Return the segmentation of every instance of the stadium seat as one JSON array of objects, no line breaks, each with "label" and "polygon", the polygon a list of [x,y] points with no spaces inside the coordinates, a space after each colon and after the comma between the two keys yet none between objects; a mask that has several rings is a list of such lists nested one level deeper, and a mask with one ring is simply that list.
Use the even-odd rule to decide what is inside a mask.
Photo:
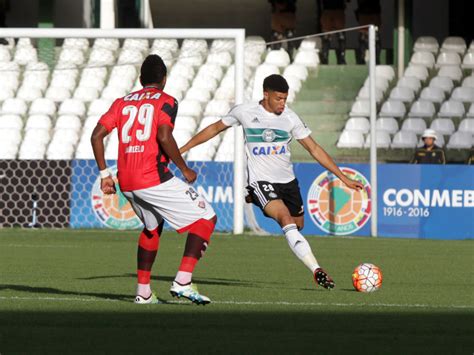
[{"label": "stadium seat", "polygon": [[[376,76],[375,84],[376,88],[381,90],[384,94],[388,88],[390,84],[389,80],[383,77],[378,77]],[[370,82],[369,84],[369,80],[368,76],[364,82],[363,88],[364,87],[365,87],[369,88]]]},{"label": "stadium seat", "polygon": [[438,76],[445,77],[447,77],[455,81],[459,82],[462,78],[463,75],[461,70],[460,67],[456,66],[444,66],[442,67],[441,67],[438,73]]},{"label": "stadium seat", "polygon": [[93,101],[92,101],[88,109],[87,114],[89,116],[94,116],[92,115],[100,116],[107,112],[109,109],[113,101],[111,100],[102,99],[98,99]]},{"label": "stadium seat", "polygon": [[175,54],[179,51],[179,45],[177,40],[175,39],[155,39],[152,44],[152,49],[156,49],[155,48],[168,50]]},{"label": "stadium seat", "polygon": [[0,46],[0,62],[9,62],[11,60],[11,56],[10,52],[6,47],[2,46]]},{"label": "stadium seat", "polygon": [[430,82],[429,87],[433,87],[442,89],[445,93],[450,93],[452,90],[454,86],[453,81],[451,78],[447,77],[438,76],[433,78]]},{"label": "stadium seat", "polygon": [[430,69],[434,67],[436,61],[434,56],[433,53],[429,52],[421,51],[415,51],[415,52],[412,56],[410,61],[410,65],[421,66],[425,67]]},{"label": "stadium seat", "polygon": [[175,124],[174,129],[181,130],[186,130],[192,133],[196,130],[197,126],[197,124],[195,118],[187,116],[178,116],[175,121]]},{"label": "stadium seat", "polygon": [[97,115],[90,115],[92,116],[87,116],[87,118],[85,120],[83,128],[85,130],[92,129],[95,127],[101,116]]},{"label": "stadium seat", "polygon": [[82,125],[81,121],[78,116],[77,116],[70,114],[67,114],[59,116],[56,122],[55,129],[69,129],[73,130],[80,131]]},{"label": "stadium seat", "polygon": [[190,140],[192,135],[191,134],[188,130],[179,130],[175,129],[174,131],[173,129],[173,136],[175,139],[178,146],[178,147],[182,147],[185,144]]},{"label": "stadium seat", "polygon": [[194,100],[198,101],[203,104],[208,103],[211,99],[211,94],[210,90],[206,90],[194,87],[191,87],[186,93],[185,99],[188,100]]},{"label": "stadium seat", "polygon": [[[305,38],[300,44],[299,49],[304,49],[302,50],[308,49],[312,49],[310,50],[316,49],[321,47],[321,44],[319,39],[317,38]],[[319,44],[318,46],[318,42],[319,40]]]},{"label": "stadium seat", "polygon": [[215,52],[228,52],[232,54],[235,52],[235,43],[233,40],[223,39],[216,39],[214,40],[213,40],[209,51],[212,53]]},{"label": "stadium seat", "polygon": [[431,123],[430,128],[434,130],[438,133],[444,135],[450,135],[455,131],[455,127],[453,122],[451,119],[447,118],[437,118]]},{"label": "stadium seat", "polygon": [[3,102],[1,112],[3,114],[13,114],[23,116],[26,114],[27,110],[27,105],[24,100],[16,98],[10,98],[12,99],[7,99]]},{"label": "stadium seat", "polygon": [[300,79],[296,77],[291,75],[286,75],[288,76],[283,75],[283,76],[286,80],[289,86],[289,90],[295,92],[293,93],[298,93],[300,90],[302,86],[301,80]]},{"label": "stadium seat", "polygon": [[202,113],[202,108],[200,102],[195,100],[182,100],[178,107],[178,115],[183,116],[200,117]]},{"label": "stadium seat", "polygon": [[221,66],[217,64],[207,63],[200,67],[196,76],[203,77],[211,77],[217,80],[218,81],[222,79],[224,74],[224,72]]},{"label": "stadium seat", "polygon": [[457,89],[456,87],[452,93],[451,97],[451,101],[452,100],[458,101],[466,103],[474,103],[474,88],[464,87],[457,87]]},{"label": "stadium seat", "polygon": [[93,48],[93,49],[90,54],[88,62],[89,66],[102,66],[113,65],[115,62],[115,56],[113,51],[108,49],[102,48]]},{"label": "stadium seat", "polygon": [[421,118],[407,118],[407,119],[403,121],[402,127],[401,130],[404,131],[408,131],[413,132],[418,135],[422,134],[424,130],[426,130],[427,126],[425,121]]},{"label": "stadium seat", "polygon": [[413,132],[405,131],[401,131],[397,132],[394,137],[391,144],[391,148],[401,148],[399,149],[415,148],[417,145],[417,137],[415,133]]},{"label": "stadium seat", "polygon": [[414,102],[410,110],[408,115],[411,117],[433,117],[436,111],[434,104],[430,101],[418,100],[418,101]]},{"label": "stadium seat", "polygon": [[44,98],[39,98],[35,100],[34,100],[31,105],[29,110],[29,114],[32,115],[41,114],[45,115],[52,116],[56,113],[56,104],[52,100]]},{"label": "stadium seat", "polygon": [[50,136],[49,129],[35,128],[34,129],[30,129],[26,130],[22,143],[22,147],[25,146],[29,146],[33,149],[35,145],[40,146],[44,146],[49,142],[50,138]]},{"label": "stadium seat", "polygon": [[471,104],[469,109],[466,115],[468,117],[474,117],[474,104]]},{"label": "stadium seat", "polygon": [[58,62],[62,63],[71,64],[75,65],[76,66],[84,64],[85,60],[84,53],[81,49],[71,48],[63,48],[59,56]]},{"label": "stadium seat", "polygon": [[[68,145],[52,143],[48,147],[46,151],[46,158],[49,160],[70,160],[73,158],[74,152],[74,146],[70,145]],[[107,156],[106,159],[108,159]]]},{"label": "stadium seat", "polygon": [[447,148],[452,149],[470,149],[473,145],[473,138],[472,134],[465,132],[454,132],[450,137],[449,141],[447,145]]},{"label": "stadium seat", "polygon": [[152,55],[158,55],[161,57],[168,69],[172,68],[174,62],[176,58],[175,59],[174,53],[167,49],[153,48],[152,48],[150,52],[147,54]]},{"label": "stadium seat", "polygon": [[103,91],[102,90],[101,97],[102,99],[111,100],[113,101],[119,97],[121,97],[125,96],[128,92],[129,91],[125,88],[118,87],[114,86],[106,86]]},{"label": "stadium seat", "polygon": [[395,118],[391,117],[382,117],[377,119],[376,124],[376,130],[382,132],[386,132],[393,135],[394,134],[399,130],[399,127],[398,122]]},{"label": "stadium seat", "polygon": [[415,40],[414,48],[415,52],[426,52],[437,53],[439,49],[439,44],[435,37],[423,36],[422,37],[418,37],[416,41]]},{"label": "stadium seat", "polygon": [[464,132],[469,133],[474,135],[474,118],[466,118],[461,121],[458,130],[460,132]]},{"label": "stadium seat", "polygon": [[216,64],[222,67],[226,68],[230,66],[233,62],[233,60],[232,55],[228,52],[213,52],[208,55],[206,62],[206,64]]},{"label": "stadium seat", "polygon": [[45,77],[37,75],[32,75],[27,72],[25,72],[22,83],[21,88],[34,89],[38,89],[42,92],[45,92],[49,84],[49,81],[47,76]]},{"label": "stadium seat", "polygon": [[315,50],[298,50],[293,63],[296,64],[302,65],[308,68],[313,68],[313,69],[317,67],[319,63],[319,59],[318,52]]},{"label": "stadium seat", "polygon": [[186,39],[182,41],[181,51],[185,51],[188,50],[192,52],[207,53],[208,51],[208,45],[206,40],[202,39]]},{"label": "stadium seat", "polygon": [[14,57],[14,61],[19,64],[23,66],[26,65],[31,62],[37,62],[37,52],[35,48],[33,47],[17,47]]},{"label": "stadium seat", "polygon": [[219,100],[211,100],[207,105],[205,109],[204,114],[206,116],[223,116],[227,114],[230,111],[231,107],[227,101]]},{"label": "stadium seat", "polygon": [[206,54],[192,50],[184,50],[182,49],[178,57],[178,63],[183,63],[191,65],[194,67],[198,67],[202,65],[204,62]]},{"label": "stadium seat", "polygon": [[[360,90],[357,97],[357,100],[362,100],[362,101],[366,100],[370,100],[370,91],[368,86],[363,86]],[[376,87],[375,90],[376,102],[379,103],[383,100],[384,96],[384,95],[383,91],[379,88]]]},{"label": "stadium seat", "polygon": [[308,75],[308,71],[306,67],[302,65],[295,64],[291,64],[285,68],[283,75],[291,75],[297,77],[301,80],[303,81],[307,79]]},{"label": "stadium seat", "polygon": [[0,129],[0,147],[1,145],[12,146],[16,146],[18,149],[18,146],[21,142],[22,138],[21,134],[21,130],[17,129],[13,129],[9,128],[11,129]]},{"label": "stadium seat", "polygon": [[43,115],[33,115],[29,116],[26,122],[25,129],[26,131],[32,129],[39,129],[50,130],[52,126],[51,120],[49,116]]},{"label": "stadium seat", "polygon": [[367,100],[358,100],[353,103],[351,110],[349,114],[352,117],[369,117],[370,115],[370,102]]},{"label": "stadium seat", "polygon": [[357,131],[348,131],[344,130],[340,136],[336,146],[339,148],[363,148],[364,144],[364,137],[362,133]]},{"label": "stadium seat", "polygon": [[424,81],[429,77],[429,73],[425,66],[417,65],[411,65],[404,71],[404,76],[410,77],[414,77],[420,80],[420,81]]},{"label": "stadium seat", "polygon": [[63,43],[62,48],[70,48],[79,49],[83,51],[85,51],[90,48],[88,47],[90,46],[89,41],[87,38],[65,38]]},{"label": "stadium seat", "polygon": [[0,87],[0,102],[4,101],[4,100],[12,98],[15,96],[14,91],[12,88],[8,87]]},{"label": "stadium seat", "polygon": [[139,51],[143,53],[148,52],[149,48],[149,43],[148,39],[127,38],[126,40],[125,38],[122,49],[127,49]]},{"label": "stadium seat", "polygon": [[52,77],[49,88],[64,88],[70,91],[71,91],[75,88],[77,83],[75,78],[67,75],[57,75]]},{"label": "stadium seat", "polygon": [[380,112],[380,116],[383,117],[401,117],[405,116],[406,112],[406,108],[403,102],[395,100],[387,100],[382,106]]},{"label": "stadium seat", "polygon": [[83,70],[82,72],[81,79],[89,80],[90,79],[95,78],[99,78],[103,80],[104,82],[108,74],[107,69],[108,68],[102,67],[90,67],[86,66]]},{"label": "stadium seat", "polygon": [[465,113],[465,109],[463,103],[462,103],[458,101],[449,100],[444,102],[443,103],[438,113],[439,117],[463,117]]},{"label": "stadium seat", "polygon": [[1,115],[0,118],[0,130],[9,129],[21,130],[23,127],[23,122],[20,116],[8,114],[9,115]]},{"label": "stadium seat", "polygon": [[420,99],[427,101],[428,101],[439,104],[445,100],[445,96],[444,92],[441,88],[435,87],[426,87],[421,91],[420,95]]},{"label": "stadium seat", "polygon": [[364,134],[368,133],[370,129],[370,123],[368,119],[364,117],[351,117],[346,122],[344,130],[349,131],[356,131],[360,132]]},{"label": "stadium seat", "polygon": [[225,100],[233,102],[235,99],[235,97],[234,88],[224,87],[220,86],[216,91],[214,95],[214,99],[221,100]]},{"label": "stadium seat", "polygon": [[74,92],[73,97],[74,99],[79,100],[85,102],[90,102],[98,98],[99,96],[99,91],[97,88],[89,87],[84,87],[78,86]]},{"label": "stadium seat", "polygon": [[62,128],[55,128],[54,133],[51,141],[50,144],[55,143],[68,145],[72,145],[73,146],[78,142],[79,138],[79,133],[76,129]]},{"label": "stadium seat", "polygon": [[447,37],[443,42],[441,47],[441,51],[446,52],[464,53],[466,49],[466,45],[465,40],[461,37],[457,37],[451,36],[453,37]]},{"label": "stadium seat", "polygon": [[98,38],[94,40],[93,46],[93,50],[98,49],[105,49],[112,52],[117,51],[120,45],[119,40],[115,38]]},{"label": "stadium seat", "polygon": [[49,87],[46,92],[45,94],[45,98],[52,100],[55,102],[61,102],[71,97],[71,90],[67,88],[63,87]]},{"label": "stadium seat", "polygon": [[388,81],[392,81],[395,77],[395,72],[392,66],[386,65],[377,65],[376,68],[376,77],[378,76],[387,79]]},{"label": "stadium seat", "polygon": [[264,38],[260,36],[247,36],[245,40],[245,51],[246,53],[251,52],[259,53],[261,55],[265,52],[266,48],[266,43]]},{"label": "stadium seat", "polygon": [[461,65],[463,69],[474,69],[474,52],[468,52],[464,57]]},{"label": "stadium seat", "polygon": [[82,101],[74,99],[67,99],[60,104],[58,112],[59,115],[73,115],[82,116],[85,114],[86,110],[84,103]]},{"label": "stadium seat", "polygon": [[462,83],[462,87],[465,87],[474,88],[474,75],[472,75],[465,78]]},{"label": "stadium seat", "polygon": [[390,94],[389,98],[393,100],[396,100],[401,101],[406,103],[410,103],[415,100],[415,95],[414,91],[410,88],[406,87],[400,87],[396,86],[398,87],[393,88]]},{"label": "stadium seat", "polygon": [[99,76],[93,77],[88,75],[86,76],[83,74],[79,82],[79,83],[78,87],[83,88],[91,88],[95,89],[100,92],[101,91],[102,91],[105,86],[105,80]]},{"label": "stadium seat", "polygon": [[219,84],[217,80],[215,78],[211,77],[203,78],[205,77],[196,77],[194,81],[192,83],[192,87],[200,89],[204,89],[209,90],[212,94],[216,90]]},{"label": "stadium seat", "polygon": [[26,86],[22,85],[18,91],[16,95],[16,97],[25,101],[28,102],[34,101],[34,100],[42,97],[42,90],[36,87],[32,86]]},{"label": "stadium seat", "polygon": [[132,64],[139,65],[143,62],[144,58],[144,56],[142,52],[132,49],[122,49],[118,58],[117,63],[120,64]]},{"label": "stadium seat", "polygon": [[461,58],[458,53],[452,52],[441,52],[438,56],[436,63],[437,68],[438,67],[447,66],[460,66],[461,64]]},{"label": "stadium seat", "polygon": [[[388,132],[384,131],[377,131],[376,134],[376,147],[378,148],[387,149],[389,148],[391,144],[391,140],[390,135]],[[371,136],[369,133],[366,138],[364,145],[365,148],[370,148],[371,142]]]},{"label": "stadium seat", "polygon": [[421,83],[420,80],[414,77],[409,77],[405,76],[398,80],[397,85],[399,87],[407,87],[411,89],[416,92],[418,92],[419,91],[421,87]]},{"label": "stadium seat", "polygon": [[270,65],[274,65],[280,68],[282,68],[287,67],[290,63],[291,62],[290,57],[287,51],[282,48],[283,49],[276,50],[272,50],[267,53],[264,63]]}]

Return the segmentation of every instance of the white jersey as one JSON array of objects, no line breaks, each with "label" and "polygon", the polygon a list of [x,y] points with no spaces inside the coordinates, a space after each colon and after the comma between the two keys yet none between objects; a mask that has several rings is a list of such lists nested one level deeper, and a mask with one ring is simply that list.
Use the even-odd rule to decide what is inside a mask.
[{"label": "white jersey", "polygon": [[304,139],[312,133],[294,111],[286,107],[282,114],[278,115],[266,111],[262,105],[258,103],[247,103],[235,106],[222,120],[225,125],[229,126],[238,125],[242,126],[245,139],[245,147],[248,164],[248,184],[257,181],[267,181],[273,183],[287,183],[295,179],[293,168],[291,161],[290,143],[293,138],[298,139]]}]

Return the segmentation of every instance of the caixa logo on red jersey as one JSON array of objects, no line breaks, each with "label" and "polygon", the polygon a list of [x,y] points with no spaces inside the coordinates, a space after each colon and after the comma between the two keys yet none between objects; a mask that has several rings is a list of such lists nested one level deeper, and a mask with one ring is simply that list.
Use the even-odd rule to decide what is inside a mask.
[{"label": "caixa logo on red jersey", "polygon": [[344,174],[350,178],[359,181],[364,185],[364,189],[358,191],[350,189],[340,180],[333,174],[326,171],[319,175],[313,182],[310,187],[307,197],[307,203],[310,216],[315,225],[328,234],[341,235],[346,235],[354,233],[363,227],[370,218],[371,214],[370,185],[366,177],[356,170],[351,168],[343,167],[341,169]]},{"label": "caixa logo on red jersey", "polygon": [[101,223],[110,228],[117,229],[136,229],[142,227],[142,223],[136,215],[129,202],[122,193],[119,188],[116,175],[118,167],[114,166],[109,169],[112,174],[113,178],[116,183],[116,194],[110,195],[104,195],[100,188],[101,179],[98,176],[93,185],[91,193],[91,198],[92,208],[96,216]]}]

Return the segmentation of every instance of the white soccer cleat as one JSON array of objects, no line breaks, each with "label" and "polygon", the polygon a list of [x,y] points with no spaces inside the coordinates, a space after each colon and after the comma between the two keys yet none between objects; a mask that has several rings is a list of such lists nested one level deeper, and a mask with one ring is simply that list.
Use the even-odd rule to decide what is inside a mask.
[{"label": "white soccer cleat", "polygon": [[196,286],[192,284],[185,285],[181,285],[174,281],[173,281],[172,285],[170,289],[170,292],[173,297],[181,298],[182,297],[186,298],[194,303],[198,305],[205,305],[211,303],[211,300],[206,296],[200,294]]},{"label": "white soccer cleat", "polygon": [[136,296],[134,302],[136,304],[159,304],[161,303],[155,295],[153,292],[148,298],[145,298],[139,295]]}]

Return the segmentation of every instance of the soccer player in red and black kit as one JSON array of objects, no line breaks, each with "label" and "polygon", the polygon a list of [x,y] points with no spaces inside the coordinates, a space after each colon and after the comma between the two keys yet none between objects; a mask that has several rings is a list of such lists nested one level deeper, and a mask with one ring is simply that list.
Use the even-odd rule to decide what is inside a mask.
[{"label": "soccer player in red and black kit", "polygon": [[190,185],[173,176],[168,167],[170,160],[179,168],[187,182],[192,184],[196,179],[196,173],[187,166],[180,153],[172,134],[178,108],[177,100],[163,92],[166,82],[167,69],[162,59],[156,55],[151,55],[146,58],[141,67],[140,80],[144,88],[116,100],[107,112],[102,116],[92,134],[91,141],[96,161],[100,172],[102,193],[107,194],[116,194],[115,182],[106,166],[103,139],[116,127],[119,138],[118,165],[118,182],[121,190],[145,226],[140,235],[137,255],[138,281],[137,293],[135,303],[142,304],[159,303],[158,299],[152,292],[150,286],[150,273],[157,253],[164,220],[179,232],[188,231],[184,254],[178,272],[170,290],[171,294],[176,297],[184,297],[198,304],[206,304],[210,302],[209,298],[199,293],[192,283],[192,273],[198,261],[207,247],[217,219],[213,209]]}]

